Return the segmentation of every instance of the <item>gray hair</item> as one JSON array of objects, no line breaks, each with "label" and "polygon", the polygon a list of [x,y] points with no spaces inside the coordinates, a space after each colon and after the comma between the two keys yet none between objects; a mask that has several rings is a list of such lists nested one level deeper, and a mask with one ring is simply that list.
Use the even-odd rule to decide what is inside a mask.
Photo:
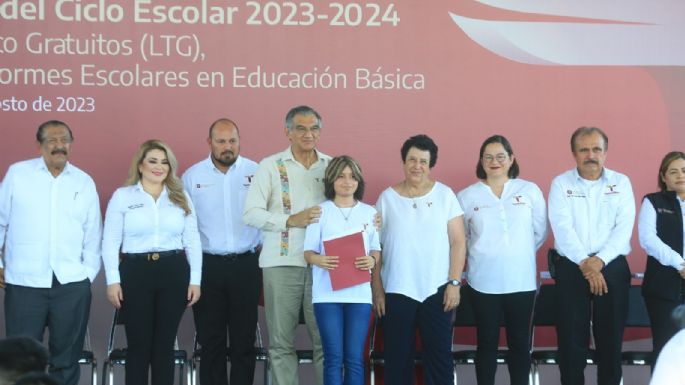
[{"label": "gray hair", "polygon": [[285,125],[288,131],[291,132],[293,128],[293,120],[296,115],[302,115],[307,116],[314,115],[317,119],[317,125],[322,129],[322,120],[320,115],[317,111],[310,107],[305,105],[301,105],[293,108],[287,113],[285,120]]}]

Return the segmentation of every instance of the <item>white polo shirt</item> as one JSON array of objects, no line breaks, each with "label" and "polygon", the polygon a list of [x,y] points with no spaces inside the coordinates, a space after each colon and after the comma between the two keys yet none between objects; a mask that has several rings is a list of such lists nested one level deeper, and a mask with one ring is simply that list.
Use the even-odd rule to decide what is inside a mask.
[{"label": "white polo shirt", "polygon": [[549,219],[555,239],[554,244],[558,253],[577,264],[592,254],[599,256],[606,265],[620,255],[627,255],[631,252],[630,240],[635,218],[635,203],[631,184],[627,176],[605,168],[600,178],[595,181],[584,180],[575,168],[558,176],[553,180],[549,194],[548,203]]},{"label": "white polo shirt", "polygon": [[542,192],[534,183],[519,179],[511,179],[505,183],[501,197],[497,197],[488,185],[480,181],[459,192],[457,196],[463,210],[468,252],[467,276],[469,284],[477,291],[490,294],[500,294],[536,290],[536,250],[544,243],[547,233],[547,223],[546,206]]},{"label": "white polo shirt", "polygon": [[192,202],[188,196],[191,213],[186,215],[183,209],[170,201],[166,186],[156,201],[143,187],[139,184],[119,188],[114,193],[108,205],[105,218],[102,245],[102,251],[107,284],[120,283],[119,266],[119,250],[124,253],[138,253],[184,250],[190,267],[190,284],[201,285],[202,254],[200,238],[197,228],[196,216]]},{"label": "white polo shirt", "polygon": [[0,257],[0,267],[4,267],[6,283],[37,288],[51,288],[53,273],[61,284],[81,281],[87,278],[92,282],[100,269],[100,242],[102,226],[98,195],[92,178],[69,162],[57,177],[53,177],[42,157],[16,163],[10,166],[0,188],[0,249],[4,248],[4,262]]},{"label": "white polo shirt", "polygon": [[242,253],[255,249],[261,242],[261,232],[257,229],[244,224],[242,217],[246,196],[257,168],[257,163],[246,158],[239,156],[225,174],[216,168],[210,157],[190,167],[183,175],[182,179],[186,190],[189,194],[195,207],[202,246],[202,250],[207,253],[214,254]]}]

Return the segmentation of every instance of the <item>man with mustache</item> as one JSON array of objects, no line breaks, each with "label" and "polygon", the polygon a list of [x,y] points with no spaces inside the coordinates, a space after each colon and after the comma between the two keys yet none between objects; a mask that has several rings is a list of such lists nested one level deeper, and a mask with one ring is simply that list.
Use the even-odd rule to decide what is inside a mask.
[{"label": "man with mustache", "polygon": [[559,349],[559,366],[562,385],[583,385],[590,332],[590,321],[591,317],[596,351],[598,385],[619,385],[622,376],[621,349],[625,320],[627,315],[630,272],[626,257],[631,250],[630,244],[635,214],[635,204],[631,184],[626,175],[604,168],[609,140],[603,131],[595,127],[580,127],[571,136],[571,147],[577,167],[558,176],[553,180],[549,195],[549,217],[555,240],[550,272],[555,270],[557,315],[557,333]]},{"label": "man with mustache", "polygon": [[309,106],[293,107],[286,115],[284,133],[291,145],[283,151],[267,157],[261,161],[246,201],[243,219],[248,224],[264,231],[264,247],[260,254],[260,266],[263,270],[265,311],[269,335],[269,356],[273,385],[299,385],[298,365],[294,342],[301,307],[304,312],[304,316],[313,345],[315,376],[315,384],[323,385],[323,356],[319,334],[313,312],[312,297],[312,272],[304,258],[304,243],[305,229],[308,224],[317,222],[321,214],[320,204],[325,200],[323,179],[325,170],[331,158],[316,148],[322,130],[321,115]]},{"label": "man with mustache", "polygon": [[69,127],[61,121],[51,120],[38,126],[36,137],[41,157],[16,163],[10,166],[0,187],[0,250],[5,250],[0,262],[0,287],[5,287],[6,336],[28,336],[42,342],[46,326],[49,331],[49,373],[63,385],[76,385],[79,380],[79,358],[83,345],[89,314],[91,299],[91,282],[95,279],[100,267],[101,214],[95,185],[90,176],[68,162],[74,137]]},{"label": "man with mustache", "polygon": [[[221,118],[211,124],[207,141],[210,147],[209,157],[189,168],[182,177],[185,189],[190,195],[195,207],[203,251],[203,263],[201,287],[202,297],[193,307],[198,340],[201,346],[200,383],[204,385],[228,385],[226,358],[228,352],[231,362],[230,385],[252,385],[254,376],[255,360],[254,346],[261,273],[258,264],[257,250],[261,242],[261,234],[259,230],[245,225],[241,219],[246,195],[257,167],[256,163],[239,155],[240,149],[239,129],[231,119]],[[230,349],[227,353],[227,335]]]}]

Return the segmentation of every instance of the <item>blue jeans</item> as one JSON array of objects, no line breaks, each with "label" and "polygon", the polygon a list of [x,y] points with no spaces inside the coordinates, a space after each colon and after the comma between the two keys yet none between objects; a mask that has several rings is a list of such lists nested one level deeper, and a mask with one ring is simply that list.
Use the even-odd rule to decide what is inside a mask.
[{"label": "blue jeans", "polygon": [[364,385],[364,358],[363,354],[366,339],[368,334],[371,309],[371,305],[363,303],[314,303],[314,310],[321,338],[324,357],[324,385]]}]

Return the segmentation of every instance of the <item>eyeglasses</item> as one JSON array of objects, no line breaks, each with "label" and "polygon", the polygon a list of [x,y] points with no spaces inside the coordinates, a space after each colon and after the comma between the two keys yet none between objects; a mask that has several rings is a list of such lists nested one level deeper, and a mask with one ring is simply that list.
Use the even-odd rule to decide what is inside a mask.
[{"label": "eyeglasses", "polygon": [[498,154],[493,157],[492,155],[484,155],[482,158],[483,161],[487,163],[491,163],[495,160],[500,163],[504,162],[509,158],[508,154],[502,153]]}]

